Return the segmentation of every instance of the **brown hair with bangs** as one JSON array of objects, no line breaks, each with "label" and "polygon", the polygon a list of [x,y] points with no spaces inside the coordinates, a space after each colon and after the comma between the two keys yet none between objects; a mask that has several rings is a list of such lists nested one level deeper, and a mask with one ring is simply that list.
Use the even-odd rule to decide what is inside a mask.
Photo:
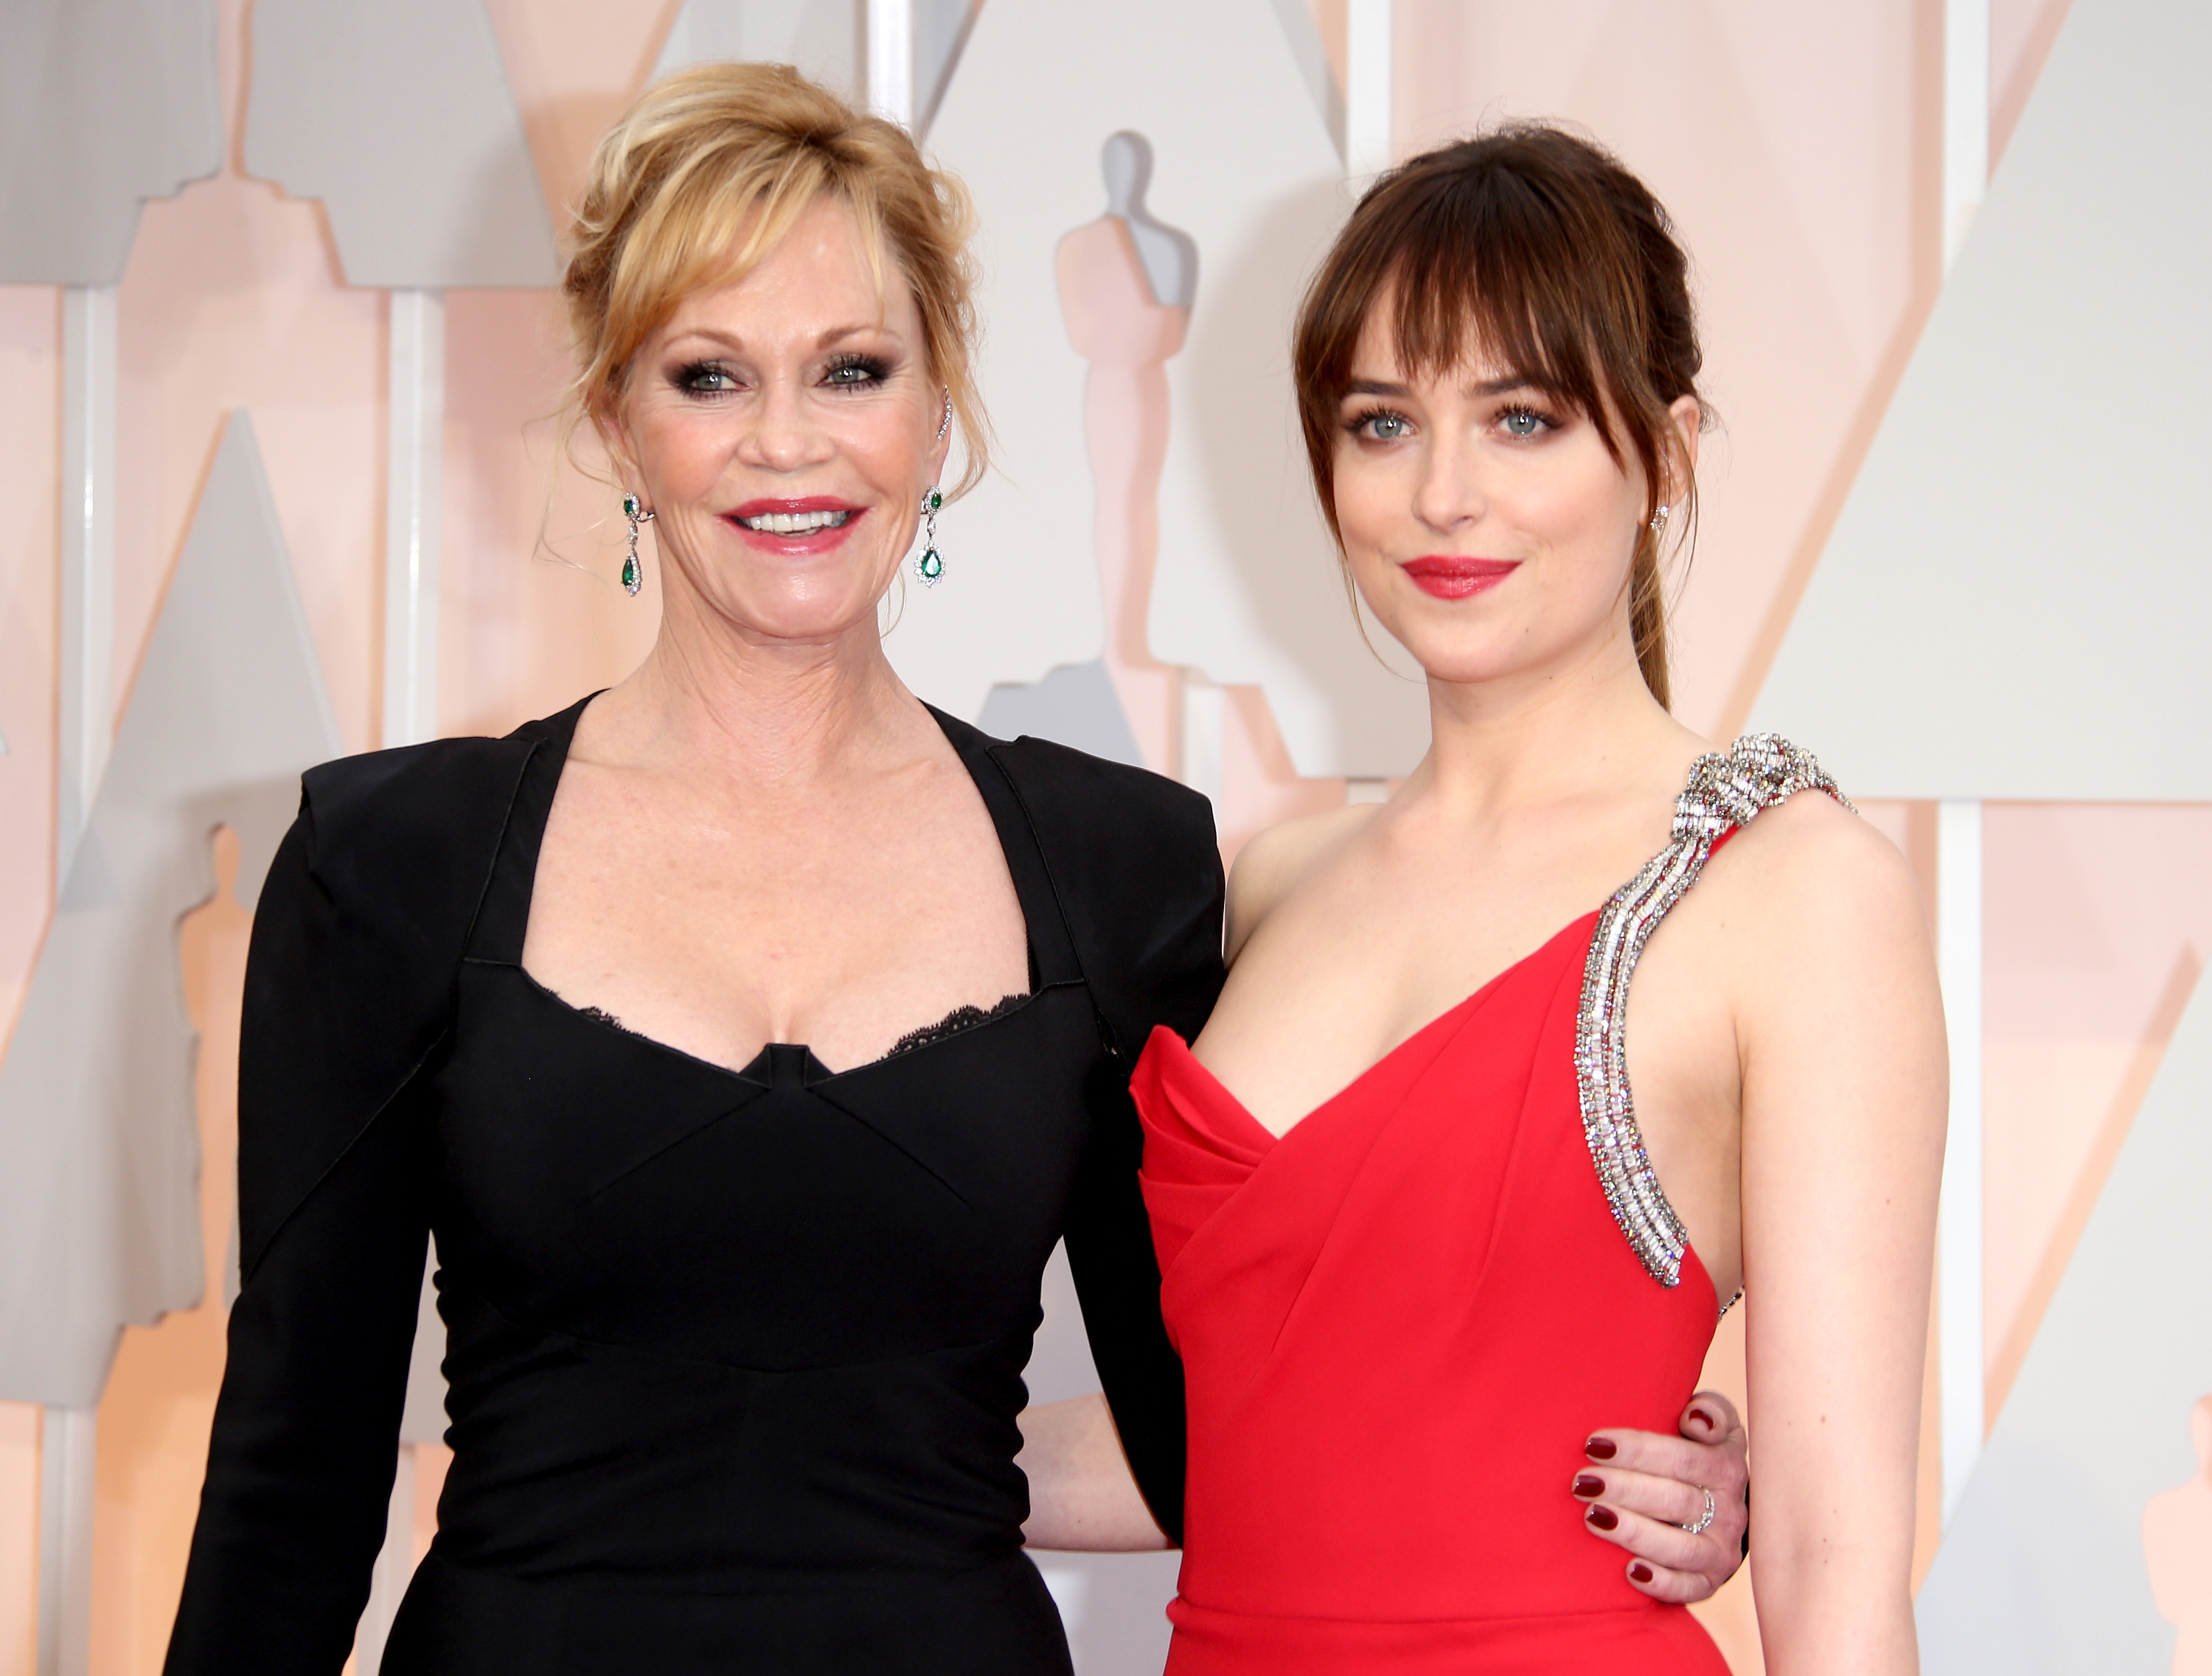
[{"label": "brown hair with bangs", "polygon": [[570,233],[572,252],[562,284],[580,366],[568,399],[572,419],[604,419],[623,395],[635,351],[692,292],[741,281],[817,199],[832,197],[849,205],[859,223],[878,289],[903,279],[918,305],[929,373],[946,388],[965,447],[966,465],[955,495],[979,481],[987,465],[988,426],[973,379],[975,267],[967,249],[974,214],[957,179],[928,166],[904,129],[860,112],[786,65],[726,63],[702,64],[665,78],[642,94],[598,146]]},{"label": "brown hair with bangs", "polygon": [[[1342,537],[1334,493],[1334,465],[1358,338],[1371,311],[1388,292],[1400,364],[1413,376],[1440,376],[1481,353],[1591,420],[1617,464],[1632,452],[1645,474],[1648,502],[1632,558],[1628,598],[1636,654],[1647,686],[1663,706],[1671,699],[1659,536],[1650,529],[1669,471],[1681,475],[1669,405],[1696,391],[1702,359],[1687,283],[1687,261],[1664,209],[1641,182],[1602,148],[1549,124],[1520,123],[1430,151],[1382,175],[1359,202],[1307,290],[1296,325],[1292,367],[1304,437],[1321,505],[1341,552]],[[1694,525],[1694,478],[1678,497],[1684,529]]]}]

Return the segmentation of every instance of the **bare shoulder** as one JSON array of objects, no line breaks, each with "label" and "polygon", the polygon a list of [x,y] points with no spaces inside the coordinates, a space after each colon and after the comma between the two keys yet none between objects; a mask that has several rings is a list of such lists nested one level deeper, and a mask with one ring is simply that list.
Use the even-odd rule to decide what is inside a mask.
[{"label": "bare shoulder", "polygon": [[1227,887],[1226,953],[1231,962],[1257,926],[1313,870],[1368,823],[1375,812],[1375,805],[1358,805],[1330,810],[1287,821],[1255,835],[1242,847],[1231,868]]},{"label": "bare shoulder", "polygon": [[1832,970],[1921,962],[1927,958],[1928,931],[1919,885],[1904,855],[1882,832],[1830,797],[1808,790],[1761,812],[1740,832],[1716,863],[1717,880],[1732,908],[1729,919],[1742,916],[1749,955],[1755,965],[1764,956],[1794,966],[1811,956]]}]

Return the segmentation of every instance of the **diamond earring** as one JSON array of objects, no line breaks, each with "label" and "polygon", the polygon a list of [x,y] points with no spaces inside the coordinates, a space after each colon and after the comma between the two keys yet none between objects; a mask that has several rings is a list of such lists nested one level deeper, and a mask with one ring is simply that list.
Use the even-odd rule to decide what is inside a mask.
[{"label": "diamond earring", "polygon": [[937,547],[936,515],[944,502],[941,492],[934,486],[923,493],[921,503],[921,514],[925,522],[924,550],[915,561],[915,574],[924,586],[933,587],[942,579],[945,565]]},{"label": "diamond earring", "polygon": [[621,570],[621,582],[627,594],[634,598],[641,588],[641,568],[638,549],[641,525],[653,520],[656,514],[644,507],[637,495],[627,493],[623,496],[623,510],[628,520],[629,552]]},{"label": "diamond earring", "polygon": [[1662,535],[1669,515],[1670,507],[1665,503],[1660,503],[1649,522],[1649,528],[1655,536]]}]

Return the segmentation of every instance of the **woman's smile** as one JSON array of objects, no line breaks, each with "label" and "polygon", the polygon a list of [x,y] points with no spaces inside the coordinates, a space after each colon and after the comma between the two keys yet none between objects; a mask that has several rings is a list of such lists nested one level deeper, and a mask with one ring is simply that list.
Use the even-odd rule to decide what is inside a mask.
[{"label": "woman's smile", "polygon": [[825,553],[842,545],[865,518],[867,508],[837,497],[814,496],[799,498],[755,498],[723,514],[724,520],[754,550],[765,554],[797,556]]}]

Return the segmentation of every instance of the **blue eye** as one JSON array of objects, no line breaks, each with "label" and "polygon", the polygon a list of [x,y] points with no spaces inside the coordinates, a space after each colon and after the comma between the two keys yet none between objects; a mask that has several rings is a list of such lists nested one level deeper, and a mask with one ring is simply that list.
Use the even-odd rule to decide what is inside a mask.
[{"label": "blue eye", "polygon": [[1522,439],[1532,437],[1543,429],[1550,428],[1551,422],[1546,416],[1530,409],[1524,407],[1511,409],[1502,415],[1499,422],[1509,435]]},{"label": "blue eye", "polygon": [[1351,428],[1354,434],[1385,442],[1401,440],[1411,434],[1411,422],[1403,415],[1387,410],[1376,410],[1362,415],[1354,421]]},{"label": "blue eye", "polygon": [[864,388],[881,384],[889,379],[891,368],[885,361],[873,356],[853,355],[841,358],[830,364],[824,375],[824,382],[835,388]]},{"label": "blue eye", "polygon": [[714,362],[697,362],[684,367],[678,373],[675,381],[681,390],[696,394],[725,394],[735,386],[727,368]]}]

